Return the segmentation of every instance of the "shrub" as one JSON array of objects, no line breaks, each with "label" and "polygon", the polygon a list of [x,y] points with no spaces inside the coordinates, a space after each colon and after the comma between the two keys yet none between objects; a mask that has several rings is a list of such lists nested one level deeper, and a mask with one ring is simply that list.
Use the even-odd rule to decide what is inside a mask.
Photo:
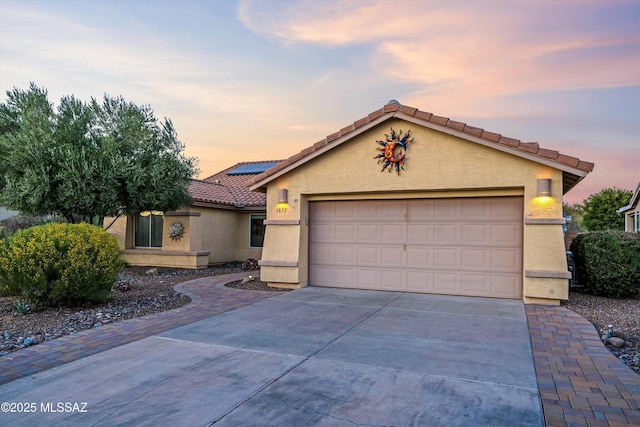
[{"label": "shrub", "polygon": [[123,265],[116,239],[99,227],[86,224],[69,224],[51,223],[19,231],[8,240],[8,244],[0,245],[0,286],[8,286],[9,294],[19,296],[33,304],[35,307],[83,304],[105,300]]},{"label": "shrub", "polygon": [[7,237],[16,233],[17,231],[35,226],[53,222],[63,222],[62,219],[54,215],[34,216],[28,216],[16,215],[18,216],[13,216],[0,221],[0,237]]},{"label": "shrub", "polygon": [[570,249],[574,256],[579,284],[584,285],[584,291],[591,294],[612,297],[623,297],[637,294],[640,289],[640,235],[636,234],[610,230],[580,234],[572,242]]}]

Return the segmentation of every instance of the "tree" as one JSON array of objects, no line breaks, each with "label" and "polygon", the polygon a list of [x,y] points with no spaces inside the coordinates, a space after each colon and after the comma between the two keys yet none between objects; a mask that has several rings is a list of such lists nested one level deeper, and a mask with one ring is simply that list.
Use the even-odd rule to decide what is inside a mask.
[{"label": "tree", "polygon": [[569,216],[571,218],[567,225],[567,231],[575,231],[579,232],[583,231],[582,226],[582,221],[583,209],[582,205],[577,203],[573,204],[563,203],[563,212],[565,216]]},{"label": "tree", "polygon": [[617,210],[626,205],[630,202],[632,195],[632,191],[615,188],[606,188],[595,194],[590,195],[583,203],[583,216],[582,225],[589,231],[624,230],[624,215]]},{"label": "tree", "polygon": [[7,102],[0,105],[0,179],[0,202],[10,208],[29,215],[59,214],[71,222],[93,222],[102,226],[105,216],[117,217],[147,210],[169,211],[190,203],[188,188],[191,177],[196,173],[195,158],[184,156],[184,146],[178,139],[172,123],[168,118],[159,124],[150,106],[138,106],[119,97],[113,98],[105,95],[101,102],[93,98],[90,103],[81,102],[72,96],[64,96],[55,112],[47,98],[47,91],[32,83],[27,91],[16,89],[7,92]]}]

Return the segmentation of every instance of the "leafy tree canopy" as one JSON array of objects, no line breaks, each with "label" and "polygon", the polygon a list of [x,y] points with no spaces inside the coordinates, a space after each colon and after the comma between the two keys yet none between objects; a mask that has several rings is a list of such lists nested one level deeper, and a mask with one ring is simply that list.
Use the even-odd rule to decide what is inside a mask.
[{"label": "leafy tree canopy", "polygon": [[120,97],[104,96],[101,102],[92,98],[91,103],[85,103],[72,96],[64,96],[56,110],[48,100],[47,91],[31,83],[28,90],[13,89],[7,92],[7,101],[0,106],[0,204],[28,215],[59,214],[71,222],[95,222],[102,225],[105,216],[117,216],[149,210],[170,211],[190,203],[188,188],[191,178],[197,171],[195,165],[196,159],[184,156],[184,146],[178,139],[172,123],[168,118],[159,123],[149,106],[139,106]]},{"label": "leafy tree canopy", "polygon": [[577,203],[573,204],[563,203],[563,212],[565,216],[571,217],[571,221],[567,223],[567,231],[583,231],[582,224],[583,206]]},{"label": "leafy tree canopy", "polygon": [[606,188],[595,194],[590,195],[583,203],[583,211],[582,226],[589,231],[620,230],[624,231],[624,214],[616,212],[630,202],[632,195],[632,191],[615,188]]}]

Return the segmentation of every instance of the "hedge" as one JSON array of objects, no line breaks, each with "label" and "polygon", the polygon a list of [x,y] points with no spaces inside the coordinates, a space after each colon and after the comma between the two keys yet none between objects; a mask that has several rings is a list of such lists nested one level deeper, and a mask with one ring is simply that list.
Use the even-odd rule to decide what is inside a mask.
[{"label": "hedge", "polygon": [[570,249],[574,256],[578,281],[583,286],[586,293],[611,297],[624,297],[638,294],[640,290],[640,234],[609,230],[580,234],[572,241]]}]

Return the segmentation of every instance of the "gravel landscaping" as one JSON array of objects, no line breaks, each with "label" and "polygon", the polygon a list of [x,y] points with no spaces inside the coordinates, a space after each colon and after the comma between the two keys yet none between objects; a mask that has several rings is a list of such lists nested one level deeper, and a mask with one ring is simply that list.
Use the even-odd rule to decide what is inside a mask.
[{"label": "gravel landscaping", "polygon": [[[187,304],[191,301],[187,296],[179,294],[173,289],[176,284],[196,278],[233,273],[243,271],[241,263],[231,263],[225,265],[199,270],[190,270],[159,268],[155,269],[134,267],[125,269],[122,276],[124,286],[115,286],[106,302],[97,306],[85,307],[48,309],[36,312],[28,311],[24,314],[19,314],[14,306],[16,298],[0,297],[0,355],[11,352],[49,340],[106,324],[173,309]],[[625,336],[625,345],[620,349],[607,344],[607,348],[621,360],[640,375],[640,296],[634,298],[616,299],[593,296],[572,291],[569,300],[562,304],[592,322],[601,335],[607,333],[609,323],[623,331]],[[267,291],[280,290],[267,287],[265,283],[257,280],[231,282],[228,286],[243,289]]]},{"label": "gravel landscaping", "polygon": [[618,299],[595,296],[571,291],[568,302],[562,304],[567,308],[581,315],[593,324],[600,335],[607,335],[609,325],[623,332],[625,343],[623,347],[618,348],[606,343],[607,348],[622,361],[633,369],[636,373],[640,374],[640,295],[632,298]]}]

